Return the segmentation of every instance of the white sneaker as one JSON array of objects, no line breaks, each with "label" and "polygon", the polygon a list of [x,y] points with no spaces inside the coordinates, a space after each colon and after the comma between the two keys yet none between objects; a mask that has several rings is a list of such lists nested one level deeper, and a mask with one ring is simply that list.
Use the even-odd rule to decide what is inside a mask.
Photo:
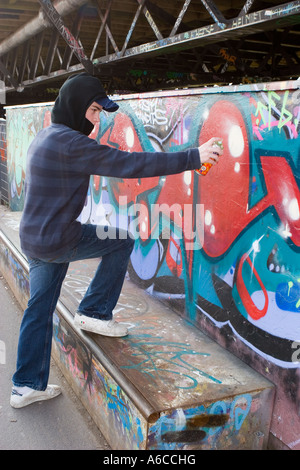
[{"label": "white sneaker", "polygon": [[61,388],[56,385],[48,385],[45,391],[41,391],[27,388],[29,390],[24,393],[20,392],[17,387],[13,387],[11,395],[10,403],[13,408],[21,408],[31,404],[38,401],[42,401],[51,399],[57,396],[61,393]]},{"label": "white sneaker", "polygon": [[83,330],[106,336],[115,337],[122,337],[128,335],[128,331],[127,327],[119,323],[114,320],[102,320],[90,317],[76,313],[74,319],[74,325]]}]

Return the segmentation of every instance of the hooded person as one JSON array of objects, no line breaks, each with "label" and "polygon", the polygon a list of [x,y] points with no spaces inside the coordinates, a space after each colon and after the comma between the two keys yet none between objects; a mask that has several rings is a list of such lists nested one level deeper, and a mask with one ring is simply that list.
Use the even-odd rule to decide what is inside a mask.
[{"label": "hooded person", "polygon": [[136,152],[128,153],[108,146],[100,145],[94,140],[88,137],[94,126],[86,117],[87,111],[94,102],[108,112],[116,112],[119,106],[108,97],[99,79],[86,73],[81,73],[67,79],[61,88],[51,113],[51,125],[39,132],[28,149],[25,185],[25,202],[20,227],[21,248],[27,256],[51,261],[76,246],[82,236],[82,226],[77,219],[84,207],[91,175],[99,175],[107,177],[130,178],[138,178],[178,173],[200,167],[199,151],[197,148],[171,154],[163,152]]},{"label": "hooded person", "polygon": [[106,112],[114,112],[119,109],[119,105],[109,99],[99,79],[84,72],[77,75],[70,76],[61,88],[58,96],[55,102],[51,115],[52,123],[63,124],[88,136],[93,129],[94,125],[85,118],[86,111],[93,102],[99,103]]},{"label": "hooded person", "polygon": [[100,144],[88,137],[102,109],[114,113],[120,107],[108,97],[99,79],[84,73],[70,77],[63,85],[52,109],[52,123],[37,134],[28,149],[25,185],[25,200],[20,226],[21,247],[29,262],[30,298],[22,320],[19,339],[16,370],[13,376],[13,386],[11,401],[13,407],[20,408],[36,401],[52,398],[61,392],[58,386],[48,384],[51,351],[53,314],[70,261],[101,257],[99,265],[74,317],[74,327],[105,336],[120,337],[128,335],[127,326],[113,319],[113,310],[120,295],[134,241],[129,235],[116,229],[113,237],[98,238],[97,226],[90,224],[81,224],[78,219],[85,204],[91,175],[124,178],[138,178],[169,175],[200,168],[200,152],[202,163],[207,162],[215,163],[217,159],[212,139],[198,148],[173,153],[155,152],[127,152]]}]

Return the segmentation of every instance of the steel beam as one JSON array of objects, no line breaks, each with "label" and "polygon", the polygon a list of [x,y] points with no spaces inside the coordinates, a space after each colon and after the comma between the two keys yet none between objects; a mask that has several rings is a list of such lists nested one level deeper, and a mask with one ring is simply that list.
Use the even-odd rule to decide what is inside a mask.
[{"label": "steel beam", "polygon": [[48,75],[50,73],[55,55],[59,38],[59,33],[54,27],[53,29],[50,41],[47,55],[46,60],[44,67],[43,73],[44,75]]},{"label": "steel beam", "polygon": [[170,37],[174,36],[176,34],[179,27],[182,22],[184,14],[188,8],[191,1],[192,0],[185,0],[184,4],[180,12],[172,30],[170,34]]},{"label": "steel beam", "polygon": [[144,0],[137,0],[138,4],[143,6],[142,7],[142,10],[150,26],[158,40],[164,39],[158,28],[154,20],[147,7],[142,5],[145,3],[142,1]]},{"label": "steel beam", "polygon": [[115,53],[117,53],[120,51],[119,50],[111,32],[111,31],[107,23],[109,16],[110,6],[109,4],[105,15],[103,17],[99,3],[99,0],[97,0],[96,5],[98,13],[102,23],[104,26],[107,36],[109,39],[114,49]]},{"label": "steel beam", "polygon": [[53,5],[50,0],[38,0],[52,25],[56,27],[56,28],[67,44],[75,54],[82,65],[89,74],[94,74],[94,67],[92,63],[86,55],[84,50],[82,46],[76,38],[64,24],[62,19]]},{"label": "steel beam", "polygon": [[227,21],[224,17],[223,15],[212,0],[201,0],[201,1],[210,15],[214,20],[217,25],[222,29],[226,28]]},{"label": "steel beam", "polygon": [[[73,24],[71,32],[77,41],[78,39],[79,33],[83,17],[81,10],[78,10],[77,13],[76,18]],[[73,55],[73,49],[67,44],[66,48],[65,49],[63,58],[62,63],[62,68],[67,70],[69,66]]]},{"label": "steel beam", "polygon": [[[37,16],[32,20],[27,23],[13,34],[6,39],[0,43],[0,57],[4,55],[11,50],[16,47],[23,44],[29,39],[35,36],[45,29],[51,26],[51,22],[46,17],[42,10],[41,10]],[[87,0],[56,0],[53,4],[59,15],[63,17],[77,10],[78,8],[87,3]]]},{"label": "steel beam", "polygon": [[248,12],[255,2],[257,0],[247,0],[240,12],[238,16],[239,16],[239,17],[244,15],[248,13]]},{"label": "steel beam", "polygon": [[34,43],[34,49],[30,65],[29,77],[31,80],[35,79],[39,60],[42,47],[44,32],[45,31],[43,31],[39,33],[35,39]]},{"label": "steel beam", "polygon": [[110,32],[107,22],[109,17],[112,3],[112,0],[109,0],[104,16],[102,15],[100,7],[97,1],[96,6],[98,13],[98,14],[101,19],[101,25],[96,38],[91,55],[90,56],[90,60],[93,60],[94,56],[102,34],[104,29],[105,29],[107,34],[111,33]]},{"label": "steel beam", "polygon": [[[235,72],[238,80],[241,73],[268,73],[268,60],[273,57],[272,67],[276,67],[278,56],[270,48],[264,51],[259,68],[250,69],[251,58],[238,62],[238,55],[233,51],[237,46],[235,40],[230,46],[230,40],[239,39],[243,41],[251,35],[272,30],[276,31],[300,22],[300,0],[278,5],[259,11],[249,12],[256,0],[246,0],[237,17],[229,20],[225,19],[212,0],[200,0],[214,21],[211,24],[188,31],[183,22],[184,15],[195,0],[181,0],[181,8],[177,9],[177,19],[149,0],[132,0],[136,6],[128,20],[126,36],[122,36],[121,44],[117,45],[110,26],[109,18],[112,13],[113,0],[94,0],[89,4],[95,7],[93,13],[95,19],[97,9],[100,25],[94,21],[93,25],[97,32],[89,43],[88,56],[83,49],[79,38],[81,15],[73,25],[72,33],[65,26],[59,11],[63,11],[65,15],[80,8],[88,0],[61,0],[53,3],[49,0],[39,0],[41,6],[39,28],[52,28],[48,36],[49,49],[40,48],[40,42],[31,40],[36,34],[36,29],[28,30],[28,25],[11,37],[9,44],[15,47],[8,49],[6,40],[0,44],[0,53],[6,50],[2,60],[5,69],[0,70],[3,75],[13,77],[15,86],[17,81],[23,86],[28,86],[45,81],[64,77],[84,69],[104,77],[114,70],[128,78],[128,67],[151,69],[154,75],[158,72],[159,77],[171,70],[188,74],[198,73],[198,66],[208,75],[213,74],[224,77]],[[133,33],[141,18],[149,22],[155,37],[154,41],[129,47]],[[284,73],[290,68],[293,76],[299,60],[297,53],[293,55],[282,48],[275,48],[286,60],[287,64]],[[113,53],[104,52],[102,57],[95,58],[100,40],[104,32],[113,49]],[[224,44],[224,49],[233,48],[228,54],[237,58],[234,64],[219,54],[220,44]],[[68,46],[64,55],[58,48],[59,34],[63,37]],[[77,55],[78,63],[70,66],[70,58],[73,53]],[[43,64],[41,76],[36,76],[37,67],[39,63]],[[52,72],[52,65],[56,54],[60,61]],[[20,54],[16,46],[20,40],[25,54]],[[160,19],[159,25],[164,24],[160,32],[155,22],[156,18]],[[191,61],[185,59],[189,54],[188,50],[193,51]],[[166,38],[161,35],[167,27],[168,32]],[[149,57],[156,57],[155,61],[144,61]],[[207,54],[212,57],[205,61]],[[184,63],[190,64],[184,68]],[[96,69],[101,66],[101,70]]]},{"label": "steel beam", "polygon": [[140,3],[136,12],[133,20],[130,27],[125,40],[121,51],[121,55],[124,55],[126,49],[128,45],[130,39],[132,35],[134,29],[136,25],[138,19],[144,6],[146,0],[142,0]]},{"label": "steel beam", "polygon": [[271,8],[254,12],[243,16],[228,20],[225,29],[221,29],[217,23],[212,24],[157,41],[151,42],[127,49],[122,55],[119,53],[111,54],[100,58],[94,61],[95,64],[108,64],[120,60],[127,60],[133,58],[142,58],[146,56],[152,56],[187,49],[194,47],[204,46],[218,42],[266,31],[276,27],[283,27],[291,24],[291,17],[296,16],[296,23],[299,23],[300,5],[300,0],[288,3]]}]

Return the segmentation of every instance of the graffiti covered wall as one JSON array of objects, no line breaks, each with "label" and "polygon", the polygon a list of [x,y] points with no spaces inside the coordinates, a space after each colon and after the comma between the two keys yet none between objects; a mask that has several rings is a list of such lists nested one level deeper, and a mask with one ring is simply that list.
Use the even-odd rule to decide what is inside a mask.
[{"label": "graffiti covered wall", "polygon": [[5,119],[0,118],[0,204],[8,204],[8,191],[7,170],[7,166],[6,135],[6,123]]},{"label": "graffiti covered wall", "polygon": [[[223,139],[224,153],[221,162],[204,177],[191,172],[171,176],[125,180],[92,176],[85,207],[80,218],[82,222],[117,225],[133,229],[137,238],[129,269],[130,278],[144,289],[172,305],[175,310],[273,382],[278,389],[271,430],[274,445],[281,443],[291,449],[300,449],[300,399],[299,388],[300,334],[300,154],[299,138],[300,94],[298,81],[260,85],[166,92],[118,97],[120,108],[114,115],[101,114],[100,126],[94,129],[90,137],[101,143],[130,151],[155,150],[173,151],[198,146],[214,135]],[[27,147],[38,130],[50,123],[50,105],[10,108],[7,113],[10,195],[11,210],[22,210]],[[201,241],[201,247],[190,242],[196,235]]]},{"label": "graffiti covered wall", "polygon": [[9,186],[9,204],[12,211],[22,211],[24,202],[24,184],[26,169],[26,161],[27,149],[39,130],[40,130],[51,122],[50,114],[51,104],[47,103],[48,104],[28,105],[18,107],[8,108],[6,121],[7,131],[7,149],[8,147],[7,167]]}]

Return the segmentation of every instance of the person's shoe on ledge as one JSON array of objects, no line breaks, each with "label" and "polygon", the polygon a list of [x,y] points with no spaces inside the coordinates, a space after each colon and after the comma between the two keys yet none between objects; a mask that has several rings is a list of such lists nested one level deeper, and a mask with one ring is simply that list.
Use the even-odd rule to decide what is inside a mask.
[{"label": "person's shoe on ledge", "polygon": [[102,335],[106,336],[115,337],[123,337],[128,335],[128,329],[124,324],[116,322],[115,320],[102,320],[86,316],[76,312],[74,319],[74,325],[83,330]]},{"label": "person's shoe on ledge", "polygon": [[45,391],[35,390],[26,386],[22,387],[13,386],[11,394],[10,403],[13,408],[21,408],[31,404],[35,402],[40,401],[48,400],[54,398],[60,394],[61,394],[61,388],[56,385],[48,385]]}]

